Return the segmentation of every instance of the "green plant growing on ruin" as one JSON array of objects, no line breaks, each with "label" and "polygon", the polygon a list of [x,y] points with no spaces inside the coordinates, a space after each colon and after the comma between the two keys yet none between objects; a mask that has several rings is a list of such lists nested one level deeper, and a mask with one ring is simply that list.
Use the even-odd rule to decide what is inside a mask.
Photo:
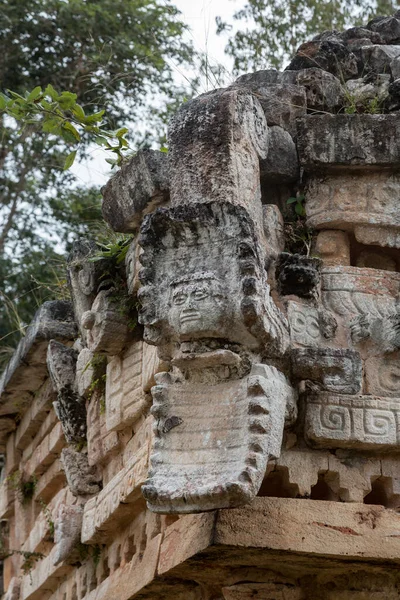
[{"label": "green plant growing on ruin", "polygon": [[284,228],[286,247],[286,251],[304,255],[310,257],[313,238],[313,231],[306,224],[305,195],[299,192],[294,196],[291,197],[286,201],[287,207],[292,210],[286,211],[285,217]]},{"label": "green plant growing on ruin", "polygon": [[105,393],[106,375],[107,357],[99,353],[95,353],[92,358],[85,367],[83,373],[89,368],[93,368],[93,374],[91,383],[89,387],[88,394],[88,399],[90,400],[95,392],[99,392],[102,396]]},{"label": "green plant growing on ruin", "polygon": [[21,503],[23,503],[28,500],[32,499],[38,480],[34,474],[25,481],[22,474],[20,471],[16,471],[9,475],[5,480],[15,492]]},{"label": "green plant growing on ruin", "polygon": [[55,524],[52,518],[52,515],[48,505],[47,504],[41,496],[37,500],[41,507],[41,509],[45,517],[48,527],[50,535],[52,541],[54,541],[55,529]]},{"label": "green plant growing on ruin", "polygon": [[95,567],[96,570],[100,562],[101,555],[102,549],[100,545],[98,544],[97,544],[93,546],[92,553],[93,563]]}]

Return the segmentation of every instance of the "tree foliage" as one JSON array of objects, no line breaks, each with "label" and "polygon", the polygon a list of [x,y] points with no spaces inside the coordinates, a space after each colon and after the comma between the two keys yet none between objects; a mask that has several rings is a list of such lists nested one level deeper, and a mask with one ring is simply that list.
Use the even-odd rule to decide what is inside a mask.
[{"label": "tree foliage", "polygon": [[63,288],[58,266],[74,236],[85,233],[101,217],[99,190],[78,185],[68,168],[76,157],[87,155],[93,140],[111,152],[110,161],[118,163],[127,144],[125,123],[140,130],[140,142],[155,134],[160,124],[157,103],[173,102],[182,93],[174,84],[173,63],[190,63],[193,54],[191,46],[181,41],[186,27],[179,18],[179,11],[167,0],[29,0],[3,0],[0,15],[0,292],[0,345],[12,345],[41,302],[57,287]]},{"label": "tree foliage", "polygon": [[[363,24],[378,14],[387,15],[393,14],[397,8],[391,0],[331,0],[326,2],[321,0],[247,0],[245,6],[234,14],[233,19],[239,23],[238,29],[230,38],[226,47],[226,53],[234,59],[234,70],[236,74],[259,69],[272,68],[281,68],[290,55],[294,54],[299,45],[324,30],[341,29]],[[233,26],[217,17],[217,30],[219,34],[232,31]]]}]

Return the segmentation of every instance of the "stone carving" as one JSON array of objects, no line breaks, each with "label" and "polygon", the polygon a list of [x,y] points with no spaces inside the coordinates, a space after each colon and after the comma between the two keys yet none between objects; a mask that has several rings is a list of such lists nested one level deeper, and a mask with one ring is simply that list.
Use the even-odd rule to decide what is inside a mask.
[{"label": "stone carving", "polygon": [[67,266],[67,277],[70,290],[73,301],[75,320],[78,326],[82,338],[85,342],[87,336],[86,331],[81,325],[81,318],[84,312],[90,310],[96,295],[98,286],[100,282],[101,270],[101,263],[91,261],[90,258],[97,250],[96,243],[90,240],[82,239],[74,243],[71,252],[68,257]]},{"label": "stone carving", "polygon": [[316,298],[319,294],[318,288],[320,281],[321,260],[317,258],[310,258],[296,254],[291,254],[284,252],[279,255],[276,267],[276,274],[280,289],[281,295],[295,295],[305,298]]},{"label": "stone carving", "polygon": [[315,246],[315,250],[318,256],[322,259],[324,267],[336,265],[349,266],[350,264],[350,242],[348,234],[343,231],[329,230],[319,231]]},{"label": "stone carving", "polygon": [[340,393],[349,394],[356,394],[361,391],[362,373],[362,365],[359,353],[348,349],[318,348],[298,348],[292,350],[291,356],[292,360],[292,368],[294,377],[303,380],[310,380],[313,388]]},{"label": "stone carving", "polygon": [[96,370],[93,361],[94,355],[88,348],[84,348],[78,353],[76,364],[76,370],[75,387],[80,397],[85,397],[89,394],[92,383],[96,377]]},{"label": "stone carving", "polygon": [[53,558],[53,564],[57,565],[63,561],[72,562],[78,558],[76,548],[80,541],[83,516],[83,504],[72,505],[60,504],[57,512],[57,516],[55,520],[54,541],[56,545],[56,552]]},{"label": "stone carving", "polygon": [[271,299],[259,248],[251,221],[243,208],[223,203],[208,203],[178,207],[174,209],[159,209],[144,221],[141,233],[141,244],[144,250],[141,259],[143,268],[140,274],[143,286],[138,292],[141,303],[140,320],[145,326],[144,339],[150,343],[163,346],[166,357],[172,353],[165,346],[194,339],[215,338],[245,345],[253,349],[265,345],[270,352],[281,354],[288,348],[287,321]]},{"label": "stone carving", "polygon": [[368,358],[365,362],[365,390],[367,394],[371,394],[376,396],[400,398],[400,352],[395,352],[391,354],[387,354],[377,357]]},{"label": "stone carving", "polygon": [[106,420],[104,412],[101,408],[101,404],[100,399],[96,393],[94,393],[87,406],[88,437],[87,441],[88,459],[88,463],[92,466],[101,464],[108,460],[120,450],[120,442],[116,431],[108,431],[106,425]]},{"label": "stone carving", "polygon": [[[152,411],[157,421],[151,465],[150,477],[142,491],[152,511],[161,512],[196,512],[249,502],[259,489],[268,458],[279,456],[283,430],[286,404],[293,400],[294,392],[283,374],[273,367],[259,364],[254,366],[247,377],[210,384],[199,383],[195,386],[189,382],[177,383],[169,373],[156,375],[157,385],[152,389],[154,403]],[[234,357],[226,356],[226,371],[229,363]]]},{"label": "stone carving", "polygon": [[113,298],[114,290],[102,290],[97,295],[90,310],[83,313],[81,319],[81,325],[87,332],[86,339],[89,350],[94,353],[103,353],[111,356],[119,354],[123,349],[129,338],[129,330],[126,317],[119,310],[118,305]]},{"label": "stone carving", "polygon": [[337,323],[334,317],[327,311],[315,308],[309,305],[297,303],[299,302],[289,301],[287,306],[291,340],[292,343],[307,347],[320,346],[325,340],[333,338],[335,335]]},{"label": "stone carving", "polygon": [[78,443],[86,440],[86,411],[85,402],[83,398],[79,396],[75,389],[76,361],[76,351],[63,345],[55,340],[51,340],[48,347],[47,358],[47,363],[50,375],[52,379],[54,388],[57,393],[57,400],[54,404],[54,408],[61,423],[66,440],[70,443]]},{"label": "stone carving", "polygon": [[399,451],[400,433],[400,406],[397,399],[368,396],[335,395],[324,393],[308,394],[306,402],[305,433],[308,440],[319,447],[342,448],[356,448],[362,450],[382,450],[389,449],[393,451]]},{"label": "stone carving", "polygon": [[112,531],[127,517],[131,519],[133,514],[132,504],[140,498],[140,489],[146,478],[148,467],[148,446],[146,443],[131,459],[128,463],[104,488],[97,496],[91,499],[85,504],[82,527],[82,543],[101,543],[107,539]]},{"label": "stone carving", "polygon": [[80,452],[68,446],[62,450],[60,459],[63,467],[69,488],[74,496],[86,496],[96,494],[100,489],[99,484],[100,478],[95,466],[90,466],[88,462],[88,456],[84,451]]},{"label": "stone carving", "polygon": [[118,430],[123,429],[134,423],[150,404],[151,398],[144,392],[142,384],[143,360],[143,341],[138,341],[131,344],[122,356],[115,356],[110,359],[107,366],[106,389],[106,426],[108,431]]}]

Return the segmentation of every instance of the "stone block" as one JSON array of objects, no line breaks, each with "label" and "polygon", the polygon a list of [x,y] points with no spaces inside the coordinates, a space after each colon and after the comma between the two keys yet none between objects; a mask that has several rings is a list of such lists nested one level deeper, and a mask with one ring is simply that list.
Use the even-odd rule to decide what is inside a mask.
[{"label": "stone block", "polygon": [[336,169],[340,166],[349,169],[365,166],[370,167],[387,167],[393,170],[398,169],[400,165],[400,149],[397,142],[400,131],[400,117],[396,114],[325,115],[310,115],[298,120],[298,148],[300,163],[308,173],[320,170]]},{"label": "stone block", "polygon": [[0,380],[0,415],[19,413],[23,413],[32,400],[32,395],[40,388],[47,376],[46,355],[48,343],[52,338],[65,343],[75,338],[77,332],[71,303],[64,301],[50,301],[44,303],[36,313],[33,320],[5,369]]},{"label": "stone block", "polygon": [[56,566],[54,564],[54,556],[57,548],[53,548],[49,555],[42,559],[36,564],[35,568],[21,578],[20,596],[19,600],[39,600],[45,597],[46,592],[54,592],[58,587],[60,579],[64,577],[71,571],[73,567],[61,564]]},{"label": "stone block", "polygon": [[324,266],[333,266],[335,265],[350,266],[350,242],[348,233],[344,231],[330,230],[323,230],[318,233],[315,246],[315,251],[322,260]]},{"label": "stone block", "polygon": [[268,204],[263,206],[263,227],[265,236],[269,251],[274,254],[278,254],[284,250],[285,243],[284,224],[283,216],[278,206],[274,204]]},{"label": "stone block", "polygon": [[153,211],[155,207],[167,201],[169,188],[169,177],[168,154],[153,150],[141,150],[117,172],[102,189],[103,199],[102,211],[104,219],[114,231],[128,233],[137,230],[144,215]]},{"label": "stone block", "polygon": [[329,174],[324,177],[316,177],[309,180],[306,189],[306,202],[307,224],[311,227],[319,229],[340,229],[354,232],[356,239],[362,243],[386,246],[396,245],[400,238],[400,225],[398,217],[397,199],[400,188],[400,178],[397,174],[383,171],[362,174],[344,173],[339,177],[333,174]]},{"label": "stone block", "polygon": [[365,361],[365,393],[376,396],[400,398],[400,352],[393,353],[369,358]]},{"label": "stone block", "polygon": [[92,363],[94,355],[88,348],[83,348],[79,353],[77,357],[76,366],[75,386],[79,396],[84,397],[88,397],[92,383],[95,378],[95,368]]},{"label": "stone block", "polygon": [[260,104],[262,97],[245,88],[239,87],[219,90],[215,90],[183,104],[170,121],[168,134],[171,183],[171,206],[191,205],[195,203],[226,202],[245,208],[249,213],[258,228],[262,223],[259,159],[267,158],[269,139],[269,132],[263,110]]},{"label": "stone block", "polygon": [[82,543],[89,544],[103,543],[111,537],[116,528],[128,518],[132,518],[132,506],[141,496],[141,487],[147,478],[149,448],[146,444],[115,477],[110,481],[96,497],[91,499],[85,504],[83,518],[81,539]]},{"label": "stone block", "polygon": [[319,346],[323,339],[321,328],[320,316],[318,310],[311,306],[301,304],[297,302],[289,301],[288,304],[288,316],[291,340],[295,344],[302,346],[309,347]]},{"label": "stone block", "polygon": [[250,85],[249,87],[257,97],[263,109],[267,123],[270,127],[274,126],[278,126],[287,131],[292,137],[296,137],[296,119],[302,117],[306,114],[307,106],[306,91],[302,86],[298,85],[276,83],[278,84],[272,84],[267,87],[256,85]]},{"label": "stone block", "polygon": [[366,72],[370,71],[381,74],[391,74],[391,62],[400,56],[400,45],[383,45],[372,45],[365,47],[363,47],[361,51],[362,59]]},{"label": "stone block", "polygon": [[52,382],[48,379],[43,385],[33,400],[31,405],[26,412],[18,425],[15,435],[16,436],[15,441],[17,449],[22,451],[32,442],[34,437],[47,417],[48,413],[53,411],[53,403],[56,399],[56,393],[53,388]]},{"label": "stone block", "polygon": [[362,268],[379,269],[384,270],[391,271],[395,272],[397,269],[397,265],[396,261],[393,257],[386,255],[382,252],[378,252],[371,250],[363,250],[358,255],[355,262],[355,266]]},{"label": "stone block", "polygon": [[95,393],[88,403],[87,411],[88,433],[88,459],[89,465],[99,465],[103,463],[120,450],[120,442],[116,431],[107,432],[105,413],[102,409],[99,398]]},{"label": "stone block", "polygon": [[337,451],[336,455],[332,453],[328,453],[329,466],[327,474],[325,476],[325,481],[341,502],[363,503],[364,499],[372,490],[372,483],[381,475],[381,461],[363,456],[357,456],[351,452],[347,452],[343,451]]},{"label": "stone block", "polygon": [[126,280],[129,295],[134,295],[137,291],[140,286],[139,274],[140,266],[139,257],[141,250],[136,237],[131,242],[125,257]]},{"label": "stone block", "polygon": [[316,67],[312,67],[301,70],[295,71],[285,70],[280,77],[280,83],[284,84],[289,83],[303,87],[306,93],[307,110],[311,111],[317,111],[334,112],[344,105],[345,97],[345,90],[341,83],[339,78],[324,70]]},{"label": "stone block", "polygon": [[279,184],[294,182],[299,179],[300,173],[296,146],[290,134],[281,127],[277,126],[272,126],[269,130],[270,137],[268,153],[266,158],[260,161],[260,175],[263,182]]},{"label": "stone block", "polygon": [[387,450],[398,451],[400,440],[400,405],[397,399],[362,395],[353,396],[338,394],[316,393],[318,394],[308,394],[306,401],[305,434],[309,442],[318,447],[333,448],[351,448],[379,452]]},{"label": "stone block", "polygon": [[6,460],[5,464],[4,473],[7,476],[14,472],[14,471],[18,470],[22,455],[21,451],[17,448],[16,443],[16,435],[13,431],[8,437],[6,445]]},{"label": "stone block", "polygon": [[383,73],[378,75],[371,82],[369,77],[367,77],[351,80],[346,83],[347,93],[347,102],[343,104],[345,105],[350,103],[355,105],[357,110],[356,112],[363,111],[368,112],[371,106],[371,102],[381,104],[388,98],[391,75]]},{"label": "stone block", "polygon": [[313,40],[303,43],[298,49],[294,57],[289,64],[286,70],[301,70],[318,67],[332,74],[341,79],[348,80],[355,76],[358,72],[358,68],[356,56],[345,46],[337,36],[333,35],[326,39]]},{"label": "stone block", "polygon": [[320,473],[326,473],[329,469],[329,459],[327,453],[315,449],[311,450],[297,449],[284,450],[277,461],[277,467],[279,467],[287,469],[288,479],[288,483],[297,487],[297,495],[303,497],[310,497],[312,489],[318,482],[318,477]]},{"label": "stone block", "polygon": [[89,350],[94,353],[100,353],[112,356],[119,354],[128,342],[130,334],[126,316],[122,314],[117,302],[113,297],[115,290],[102,290],[97,295],[90,310],[83,313],[81,319],[81,325],[87,332],[86,339]]},{"label": "stone block", "polygon": [[76,560],[76,547],[80,542],[83,517],[83,505],[79,504],[75,505],[68,505],[63,503],[59,505],[55,521],[54,542],[56,545],[56,552],[53,558],[54,565],[57,565],[64,561],[71,564],[71,560]]},{"label": "stone block", "polygon": [[361,391],[362,375],[362,365],[359,353],[353,350],[347,349],[321,348],[298,348],[292,350],[291,355],[293,376],[303,381],[308,380],[324,391],[329,391],[341,394],[356,394]]},{"label": "stone block", "polygon": [[131,344],[127,349],[122,356],[113,356],[109,361],[107,367],[106,390],[106,426],[108,431],[121,430],[134,423],[149,406],[151,399],[143,390],[143,348],[144,344],[141,340]]},{"label": "stone block", "polygon": [[49,465],[51,465],[59,456],[66,443],[61,423],[57,422],[52,429],[49,434],[46,435],[41,443],[36,447],[32,456],[26,463],[24,466],[24,472],[28,478],[34,475],[36,476],[43,473]]},{"label": "stone block", "polygon": [[0,519],[6,519],[10,517],[14,513],[15,487],[10,479],[4,479],[0,485]]},{"label": "stone block", "polygon": [[367,29],[368,29],[379,34],[384,43],[389,44],[396,44],[400,42],[400,22],[397,18],[390,16],[386,17],[377,17],[371,20],[367,25]]},{"label": "stone block", "polygon": [[56,459],[45,472],[40,476],[35,488],[34,495],[34,499],[42,498],[47,504],[53,496],[65,485],[66,481],[65,474],[59,459]]}]

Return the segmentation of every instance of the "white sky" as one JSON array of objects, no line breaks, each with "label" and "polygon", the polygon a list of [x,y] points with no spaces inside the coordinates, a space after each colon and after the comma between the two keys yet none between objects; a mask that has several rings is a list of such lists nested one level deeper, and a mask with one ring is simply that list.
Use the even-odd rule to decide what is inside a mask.
[{"label": "white sky", "polygon": [[[211,64],[219,63],[224,65],[229,73],[231,70],[231,59],[224,54],[224,49],[226,42],[226,36],[216,36],[215,16],[220,16],[231,23],[233,13],[245,4],[245,0],[171,0],[182,13],[182,21],[187,24],[189,29],[188,37],[192,42],[196,50],[206,52]],[[104,185],[109,178],[111,173],[105,160],[107,153],[96,146],[90,153],[92,159],[81,163],[75,163],[71,170],[76,175],[78,184],[99,185]],[[180,69],[172,65],[178,81],[184,81]]]}]

